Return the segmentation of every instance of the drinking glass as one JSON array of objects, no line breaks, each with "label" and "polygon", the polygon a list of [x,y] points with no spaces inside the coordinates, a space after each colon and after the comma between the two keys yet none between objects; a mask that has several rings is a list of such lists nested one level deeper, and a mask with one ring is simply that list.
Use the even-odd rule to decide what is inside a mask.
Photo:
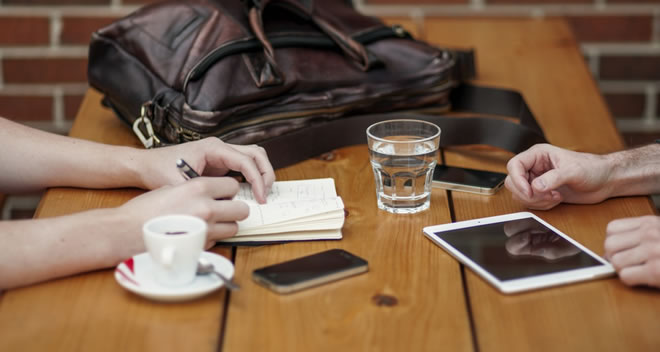
[{"label": "drinking glass", "polygon": [[430,205],[432,178],[434,169],[437,163],[437,152],[439,145],[441,129],[433,123],[419,120],[399,119],[379,122],[368,127],[366,131],[371,162],[375,179],[378,207],[391,213],[404,214],[416,213],[428,209]]}]

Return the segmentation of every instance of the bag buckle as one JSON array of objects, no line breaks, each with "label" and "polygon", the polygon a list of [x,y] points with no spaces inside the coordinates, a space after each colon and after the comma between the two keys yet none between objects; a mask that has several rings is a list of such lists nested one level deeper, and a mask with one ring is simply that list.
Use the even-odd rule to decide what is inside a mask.
[{"label": "bag buckle", "polygon": [[[151,102],[148,102],[142,105],[141,110],[140,117],[135,120],[133,124],[133,130],[146,149],[150,149],[159,146],[161,142],[154,132],[152,124],[150,120],[147,115],[147,107],[151,105]],[[143,124],[147,135],[146,138],[141,128],[141,124]]]}]

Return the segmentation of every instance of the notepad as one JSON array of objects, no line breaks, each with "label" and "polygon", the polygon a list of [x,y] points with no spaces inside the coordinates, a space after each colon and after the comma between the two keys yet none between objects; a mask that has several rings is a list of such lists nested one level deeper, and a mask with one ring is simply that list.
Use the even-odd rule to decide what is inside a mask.
[{"label": "notepad", "polygon": [[267,203],[261,205],[254,199],[251,187],[248,183],[241,183],[239,192],[233,199],[246,202],[250,209],[249,217],[238,222],[238,232],[234,237],[222,240],[221,242],[269,242],[311,240],[342,239],[341,229],[344,223],[344,205],[341,197],[337,196],[333,178],[316,179],[289,181],[275,181],[267,197]]}]

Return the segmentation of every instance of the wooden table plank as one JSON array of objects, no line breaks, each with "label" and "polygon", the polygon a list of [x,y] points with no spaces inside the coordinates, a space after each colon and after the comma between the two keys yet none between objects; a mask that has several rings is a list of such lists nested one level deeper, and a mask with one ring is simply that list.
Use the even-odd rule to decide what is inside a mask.
[{"label": "wooden table plank", "polygon": [[[299,179],[323,177],[334,177],[338,193],[344,200],[348,213],[343,232],[344,238],[338,242],[289,243],[285,245],[238,249],[236,261],[237,275],[249,278],[253,269],[331,248],[343,248],[369,260],[370,272],[364,275],[303,292],[280,296],[250,282],[246,282],[246,295],[235,295],[230,302],[223,350],[316,351],[361,350],[395,351],[404,350],[436,350],[440,344],[452,351],[473,350],[471,336],[458,265],[453,260],[439,256],[434,247],[421,234],[421,224],[446,222],[450,221],[445,191],[433,191],[432,211],[412,216],[390,214],[377,210],[373,177],[366,146],[356,146],[338,150],[331,154],[332,161],[309,160],[276,172],[279,179]],[[388,18],[387,23],[401,25],[416,36],[420,30],[413,21],[397,18]],[[377,305],[384,298],[395,298],[397,302],[394,306]]]},{"label": "wooden table plank", "polygon": [[[416,215],[396,215],[379,211],[376,206],[374,182],[366,146],[356,146],[335,151],[333,161],[310,160],[277,172],[279,179],[297,179],[329,176],[335,178],[338,194],[344,199],[348,212],[342,241],[309,242],[238,249],[236,261],[237,275],[244,278],[241,282],[246,290],[231,298],[223,349],[230,351],[266,350],[271,351],[325,351],[358,350],[394,351],[407,350],[415,351],[436,350],[440,345],[452,351],[473,350],[459,267],[456,262],[444,256],[421,234],[422,224],[449,222],[449,216],[445,191],[433,191],[431,210]],[[246,280],[254,269],[288,259],[324,250],[331,248],[342,248],[369,260],[370,272],[364,275],[297,293],[281,296]],[[391,306],[377,304],[381,296],[393,297],[398,303]]]},{"label": "wooden table plank", "polygon": [[[179,304],[157,304],[128,293],[115,284],[111,270],[102,270],[6,292],[0,301],[0,350],[141,350],[241,350],[448,350],[452,351],[481,350],[657,350],[658,295],[655,291],[625,288],[615,278],[511,296],[503,296],[422,236],[421,226],[451,221],[446,192],[434,190],[431,211],[411,216],[389,214],[376,209],[374,185],[365,145],[339,149],[324,159],[309,160],[276,172],[279,180],[334,176],[339,194],[344,198],[348,211],[343,240],[310,242],[238,248],[236,260],[237,281],[244,289],[231,295],[225,315],[226,291],[219,291],[197,301]],[[408,20],[403,26],[434,42],[457,47],[476,46],[481,83],[521,90],[553,143],[573,149],[596,152],[615,151],[623,146],[565,23],[554,20],[497,19],[427,19],[423,26]],[[344,248],[369,260],[370,273],[291,295],[279,296],[253,283],[250,277],[252,269],[330,248]],[[604,229],[607,222],[617,217],[647,214],[651,211],[647,197],[614,199],[595,206],[564,205],[539,215],[601,254]],[[37,217],[62,215],[85,209],[119,205],[142,192],[128,189],[100,191],[55,188],[44,195]],[[79,113],[71,135],[108,143],[138,146],[137,138],[108,111],[99,106],[100,95],[90,90]],[[505,189],[491,198],[452,192],[454,213],[458,220],[522,210]],[[453,148],[446,153],[448,163],[503,171],[510,154],[485,148]],[[466,302],[470,303],[476,333],[473,337]],[[230,256],[228,247],[216,247],[213,251]],[[397,304],[383,305],[389,299]]]},{"label": "wooden table plank", "polygon": [[[117,284],[112,270],[101,270],[94,272],[7,291],[0,302],[0,351],[166,351],[214,351],[219,342],[226,291],[221,290],[196,301],[181,303],[154,303],[126,291]],[[94,208],[118,206],[143,192],[133,189],[103,190],[91,190],[67,188],[57,188],[46,192],[36,213],[37,217],[59,216]],[[101,108],[99,94],[91,90],[86,95],[71,132],[72,136],[106,143],[139,146],[139,141],[132,134],[109,110]],[[231,251],[226,248],[215,248],[214,252],[231,258]]]},{"label": "wooden table plank", "polygon": [[[557,20],[505,20],[482,20],[468,25],[484,28],[467,31],[466,22],[444,19],[427,21],[425,27],[429,40],[450,45],[476,43],[479,71],[479,82],[517,89],[523,93],[551,142],[569,149],[602,153],[623,149],[623,144],[610,115],[594,84],[565,23]],[[660,296],[651,290],[627,288],[615,278],[508,296],[502,294],[466,268],[469,301],[474,317],[479,351],[584,351],[588,350],[611,351],[639,351],[656,350],[660,345],[660,337],[657,333],[657,323],[660,319]],[[654,213],[647,197],[611,199],[598,205],[560,205],[552,210],[534,212],[539,216],[596,252],[602,255],[605,227],[612,219]],[[527,210],[511,199],[510,191],[504,190],[491,197],[451,192],[457,221]],[[449,164],[503,171],[510,154],[475,148],[454,148],[445,154]],[[434,37],[431,33],[445,33],[451,30],[452,36],[440,35]],[[497,31],[486,31],[492,26],[497,26]]]}]

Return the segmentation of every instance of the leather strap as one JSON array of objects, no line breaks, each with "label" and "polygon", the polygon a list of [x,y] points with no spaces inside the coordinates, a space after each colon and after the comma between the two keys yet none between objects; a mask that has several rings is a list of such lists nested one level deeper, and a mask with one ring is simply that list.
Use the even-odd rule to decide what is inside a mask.
[{"label": "leather strap", "polygon": [[495,117],[436,115],[407,112],[351,116],[323,123],[270,139],[259,144],[265,148],[274,167],[281,168],[341,147],[366,143],[366,128],[375,122],[391,119],[418,119],[436,123],[441,129],[440,147],[460,145],[488,145],[516,153],[523,151],[535,144],[547,142],[542,131],[520,93],[510,90],[463,84],[452,90],[451,99],[453,109],[459,111],[469,111],[482,114],[491,114],[511,117],[517,119],[519,123],[506,119]]}]

